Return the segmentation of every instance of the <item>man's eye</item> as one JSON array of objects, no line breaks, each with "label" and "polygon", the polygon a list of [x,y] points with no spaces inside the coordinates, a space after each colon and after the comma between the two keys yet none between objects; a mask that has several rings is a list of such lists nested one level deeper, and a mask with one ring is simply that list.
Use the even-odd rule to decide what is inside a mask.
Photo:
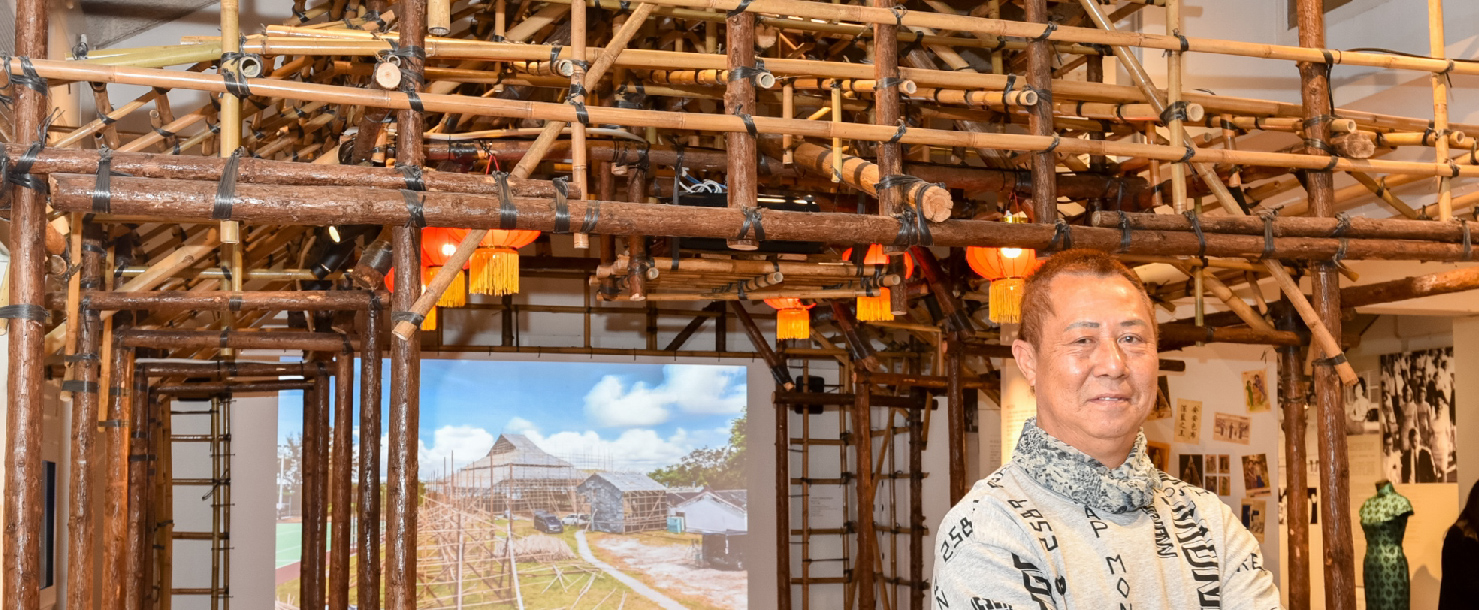
[{"label": "man's eye", "polygon": [[1139,344],[1144,342],[1143,338],[1137,335],[1128,335],[1121,337],[1121,342],[1135,344]]}]

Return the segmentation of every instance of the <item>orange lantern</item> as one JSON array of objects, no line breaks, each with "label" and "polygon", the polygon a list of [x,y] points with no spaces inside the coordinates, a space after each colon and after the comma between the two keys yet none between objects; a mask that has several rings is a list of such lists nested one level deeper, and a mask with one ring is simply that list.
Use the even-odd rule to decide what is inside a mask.
[{"label": "orange lantern", "polygon": [[809,315],[809,310],[814,304],[802,304],[801,299],[791,298],[774,298],[763,301],[777,310],[777,340],[792,339],[806,339],[810,338]]},{"label": "orange lantern", "polygon": [[966,260],[974,271],[990,282],[989,303],[989,319],[999,324],[1015,324],[1021,321],[1021,306],[1026,276],[1038,267],[1035,251],[1030,249],[1007,248],[966,247]]},{"label": "orange lantern", "polygon": [[[865,322],[892,321],[893,317],[890,288],[884,286],[878,286],[878,294],[871,296],[861,296],[856,298],[857,320]],[[888,264],[888,258],[881,244],[871,244],[868,249],[863,261],[864,265],[884,266]],[[905,273],[905,278],[911,277],[914,267],[912,256],[906,253],[903,257]],[[853,249],[849,248],[842,253],[843,258],[850,261]]]},{"label": "orange lantern", "polygon": [[[495,230],[488,231],[471,258],[471,293],[500,296],[519,293],[519,264],[517,250],[533,242],[540,235],[540,231],[526,230]],[[458,244],[471,231],[464,229],[448,229]]]}]

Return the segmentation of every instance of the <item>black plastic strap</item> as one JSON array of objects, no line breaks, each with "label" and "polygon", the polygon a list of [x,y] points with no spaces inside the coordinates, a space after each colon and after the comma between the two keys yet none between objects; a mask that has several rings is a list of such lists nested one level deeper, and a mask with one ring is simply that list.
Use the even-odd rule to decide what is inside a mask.
[{"label": "black plastic strap", "polygon": [[1206,251],[1207,245],[1205,236],[1200,223],[1199,215],[1193,210],[1189,210],[1183,213],[1190,223],[1193,231],[1198,241],[1199,247],[1197,257],[1206,262]]},{"label": "black plastic strap", "polygon": [[61,391],[66,392],[96,394],[100,391],[98,383],[90,381],[74,380],[65,380],[61,386]]},{"label": "black plastic strap", "polygon": [[221,329],[218,340],[219,344],[219,348],[224,349],[228,347],[231,334],[230,329]]},{"label": "black plastic strap", "polygon": [[406,190],[417,191],[426,191],[427,189],[425,184],[423,171],[421,167],[417,165],[413,165],[397,164],[394,168],[404,176]]},{"label": "black plastic strap", "polygon": [[1119,225],[1122,232],[1119,252],[1127,252],[1132,242],[1131,238],[1132,228],[1128,215],[1124,212],[1119,212]]},{"label": "black plastic strap", "polygon": [[582,233],[591,233],[595,230],[600,218],[600,202],[595,200],[586,202],[585,211],[580,231]]},{"label": "black plastic strap", "polygon": [[561,234],[569,233],[570,221],[570,215],[568,203],[568,176],[558,176],[551,181],[555,189],[554,216],[554,233]]},{"label": "black plastic strap", "polygon": [[31,89],[44,95],[48,92],[49,85],[46,79],[37,73],[29,57],[23,56],[19,57],[22,73],[18,75],[11,74],[10,65],[11,57],[7,56],[4,60],[4,69],[9,76],[9,80],[12,85],[16,85]]},{"label": "black plastic strap", "polygon": [[745,12],[753,0],[741,0],[741,2],[733,9],[726,12],[726,17],[735,17]]},{"label": "black plastic strap", "polygon": [[581,125],[589,127],[590,124],[588,111],[584,102],[584,97],[586,93],[585,88],[579,84],[572,84],[569,89],[565,102],[574,107],[577,120]]},{"label": "black plastic strap", "polygon": [[898,123],[898,129],[885,143],[892,144],[899,143],[906,134],[908,128],[907,121],[901,118]]},{"label": "black plastic strap", "polygon": [[1184,101],[1178,101],[1169,105],[1160,113],[1159,118],[1163,124],[1169,124],[1173,121],[1179,120],[1184,121],[1189,120],[1188,111],[1188,103]]},{"label": "black plastic strap", "polygon": [[1046,24],[1043,32],[1038,36],[1028,39],[1029,42],[1043,42],[1047,41],[1053,32],[1057,29],[1058,25],[1052,21]]},{"label": "black plastic strap", "polygon": [[747,133],[753,138],[758,136],[758,131],[750,114],[743,113],[740,105],[736,104],[731,113],[732,115],[740,118],[744,123]]},{"label": "black plastic strap", "polygon": [[1259,258],[1265,260],[1270,259],[1274,252],[1274,220],[1277,214],[1271,210],[1262,215],[1264,223],[1264,235],[1265,241],[1263,250]]},{"label": "black plastic strap", "polygon": [[1351,221],[1351,217],[1347,214],[1342,212],[1336,215],[1337,224],[1329,237],[1337,238],[1341,237],[1350,229]]},{"label": "black plastic strap", "polygon": [[225,85],[227,92],[239,98],[244,99],[251,96],[250,86],[241,71],[240,63],[248,56],[240,51],[221,54],[219,71]]},{"label": "black plastic strap", "polygon": [[92,208],[93,213],[107,213],[111,211],[111,179],[112,173],[111,168],[112,150],[104,146],[99,151],[99,158],[94,187],[91,194]]},{"label": "black plastic strap", "polygon": [[395,58],[399,60],[401,77],[398,89],[407,95],[410,108],[417,112],[424,112],[424,106],[419,96],[418,89],[420,84],[424,82],[422,75],[412,71],[411,66],[414,62],[423,65],[426,57],[424,48],[415,45],[401,46],[394,40],[387,40],[390,49],[386,54],[388,58]]},{"label": "black plastic strap", "polygon": [[49,184],[44,179],[29,173],[45,146],[47,133],[51,122],[57,114],[53,113],[46,118],[38,128],[37,133],[37,138],[20,157],[15,160],[13,167],[8,171],[3,171],[4,157],[0,154],[0,173],[4,173],[8,181],[12,184],[33,190],[44,194],[49,192]]},{"label": "black plastic strap", "polygon": [[237,312],[241,311],[244,302],[243,297],[239,294],[233,294],[228,297],[228,310],[232,312]]},{"label": "black plastic strap", "polygon": [[405,226],[409,228],[418,229],[426,228],[426,222],[424,216],[424,194],[415,191],[404,189],[400,189],[406,205],[408,216]]},{"label": "black plastic strap", "polygon": [[753,231],[753,239],[757,242],[765,240],[765,235],[762,216],[762,208],[756,207],[742,207],[741,209],[744,215],[744,219],[735,240],[747,240]]},{"label": "black plastic strap", "polygon": [[21,319],[39,322],[44,324],[50,322],[51,316],[48,310],[41,306],[33,304],[22,303],[4,306],[0,306],[0,319]]},{"label": "black plastic strap", "polygon": [[1070,226],[1061,218],[1056,220],[1054,227],[1054,231],[1047,249],[1050,252],[1057,252],[1065,250],[1072,249],[1072,235]]},{"label": "black plastic strap", "polygon": [[1314,359],[1313,363],[1317,365],[1334,367],[1347,362],[1347,359],[1344,352],[1333,357]]},{"label": "black plastic strap", "polygon": [[902,208],[898,216],[899,228],[893,245],[903,247],[918,245],[933,245],[932,236],[925,218],[915,207],[906,205]]},{"label": "black plastic strap", "polygon": [[1179,29],[1173,29],[1172,36],[1178,39],[1180,43],[1179,53],[1187,53],[1189,49],[1189,39],[1181,33]]},{"label": "black plastic strap", "polygon": [[409,311],[397,311],[391,313],[391,321],[396,324],[403,322],[410,322],[415,326],[419,327],[425,319],[425,315]]},{"label": "black plastic strap", "polygon": [[499,228],[503,230],[516,230],[519,213],[512,200],[513,198],[509,184],[507,173],[499,171],[491,173],[497,184],[497,193],[500,199],[499,216]]},{"label": "black plastic strap", "polygon": [[1191,160],[1195,155],[1197,151],[1189,139],[1183,141],[1185,151],[1184,156],[1172,163],[1176,164],[1184,164]]},{"label": "black plastic strap", "polygon": [[1347,249],[1350,241],[1346,238],[1339,238],[1339,245],[1336,253],[1332,257],[1331,262],[1338,263],[1345,258]]},{"label": "black plastic strap", "polygon": [[1054,133],[1052,141],[1048,147],[1041,151],[1043,153],[1050,153],[1054,152],[1061,142],[1061,137],[1058,133]]},{"label": "black plastic strap", "polygon": [[1470,230],[1467,219],[1459,219],[1460,224],[1462,231],[1462,245],[1463,249],[1462,260],[1467,261],[1472,260],[1472,243]]},{"label": "black plastic strap", "polygon": [[727,80],[732,82],[749,80],[754,84],[758,85],[758,77],[764,74],[769,74],[769,71],[761,68],[749,66],[737,66],[728,71]]},{"label": "black plastic strap", "polygon": [[232,211],[236,198],[236,185],[238,174],[238,166],[245,148],[241,147],[231,153],[224,165],[212,209],[212,218],[218,220],[229,220],[232,216]]}]

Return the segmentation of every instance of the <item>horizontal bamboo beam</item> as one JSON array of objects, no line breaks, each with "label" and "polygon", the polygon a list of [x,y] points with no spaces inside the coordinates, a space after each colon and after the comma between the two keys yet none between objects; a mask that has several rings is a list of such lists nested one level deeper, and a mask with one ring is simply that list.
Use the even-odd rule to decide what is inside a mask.
[{"label": "horizontal bamboo beam", "polygon": [[[1365,239],[1393,239],[1435,241],[1461,244],[1465,231],[1464,225],[1457,222],[1442,222],[1434,220],[1380,219],[1353,217],[1342,220],[1334,218],[1279,216],[1272,220],[1273,234],[1277,237],[1343,237]],[[1221,234],[1265,235],[1265,221],[1260,217],[1202,215],[1199,220],[1201,230],[1206,233]],[[1193,225],[1187,217],[1177,214],[1124,214],[1132,230],[1190,231]],[[1092,225],[1099,227],[1120,227],[1121,213],[1100,211],[1093,214]],[[1471,238],[1478,237],[1479,225],[1471,229]]]},{"label": "horizontal bamboo beam", "polygon": [[249,362],[220,360],[211,362],[185,362],[163,361],[154,362],[139,360],[136,364],[136,374],[158,377],[182,376],[187,377],[207,377],[222,378],[299,376],[308,377],[333,374],[318,362]]},{"label": "horizontal bamboo beam", "polygon": [[[645,127],[740,133],[755,128],[759,133],[796,135],[830,139],[835,137],[882,142],[895,140],[897,127],[755,116],[748,123],[739,116],[590,106],[586,108],[589,122]],[[1186,149],[1168,146],[1016,134],[968,133],[937,129],[913,128],[897,139],[907,144],[1027,151],[1055,150],[1070,154],[1134,156],[1177,162],[1187,154]],[[1466,167],[1440,163],[1342,159],[1310,155],[1203,148],[1190,159],[1196,162],[1281,167],[1303,169],[1440,176],[1479,176],[1479,166]],[[227,93],[225,81],[216,76],[177,71],[106,66],[86,66],[81,63],[38,59],[31,62],[38,75],[60,80],[104,82]],[[411,100],[405,93],[261,78],[246,80],[255,95],[402,110],[411,110]],[[580,120],[575,107],[567,104],[424,93],[418,96],[425,111],[571,122]],[[19,73],[19,66],[12,66],[12,73]]]},{"label": "horizontal bamboo beam", "polygon": [[[109,310],[145,309],[173,312],[195,310],[202,311],[283,311],[290,310],[313,311],[340,311],[369,309],[373,295],[362,291],[307,291],[201,292],[173,291],[145,292],[84,291],[81,297],[82,309]],[[64,303],[65,294],[53,293],[51,298]]]},{"label": "horizontal bamboo beam", "polygon": [[[406,199],[397,191],[344,187],[297,187],[239,185],[232,218],[257,224],[324,225],[345,223],[395,225],[409,221]],[[595,220],[591,234],[732,238],[747,221],[742,210],[571,200],[566,204],[571,218],[584,218],[588,211]],[[1206,233],[1203,241],[1190,231],[1134,231],[1128,248],[1121,248],[1122,232],[1116,228],[1066,227],[1067,241],[1060,236],[1056,248],[1068,245],[1129,254],[1234,257],[1258,256],[1265,250],[1263,236]],[[765,210],[760,221],[769,240],[835,243],[893,243],[918,231],[913,225],[902,229],[899,219],[871,215]],[[112,184],[114,209],[122,213],[179,221],[211,219],[216,186],[212,182],[114,177]],[[1466,257],[1462,245],[1416,241],[1278,237],[1273,240],[1273,258],[1328,261],[1339,253],[1346,259],[1423,260],[1454,261]],[[943,246],[1023,247],[1042,251],[1054,249],[1055,226],[1046,224],[953,220],[927,225],[933,244]],[[422,216],[428,226],[495,229],[501,227],[501,203],[496,197],[454,193],[424,193]],[[88,212],[92,205],[93,176],[53,174],[53,207],[64,212]],[[517,212],[516,228],[551,232],[556,226],[554,201],[515,197],[508,205]]]},{"label": "horizontal bamboo beam", "polygon": [[1308,341],[1293,331],[1260,331],[1247,328],[1233,327],[1199,327],[1188,324],[1160,324],[1158,330],[1158,338],[1162,350],[1172,350],[1197,343],[1235,343],[1286,346],[1303,346]]},{"label": "horizontal bamboo beam", "polygon": [[348,352],[358,349],[359,339],[344,334],[291,331],[226,330],[218,331],[128,329],[115,332],[115,340],[119,346],[128,348],[195,349],[267,349],[298,350],[316,352]]},{"label": "horizontal bamboo beam", "polygon": [[184,395],[230,393],[273,392],[296,390],[309,390],[314,388],[316,382],[297,380],[269,380],[267,381],[232,382],[203,382],[180,384],[161,385],[153,387],[150,391],[157,394],[172,395]]}]

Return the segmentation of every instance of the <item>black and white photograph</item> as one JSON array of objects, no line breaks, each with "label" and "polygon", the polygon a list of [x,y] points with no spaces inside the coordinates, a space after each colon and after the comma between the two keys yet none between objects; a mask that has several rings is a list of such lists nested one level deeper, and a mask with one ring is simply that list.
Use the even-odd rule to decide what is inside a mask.
[{"label": "black and white photograph", "polygon": [[1385,355],[1380,358],[1380,403],[1376,415],[1382,437],[1384,475],[1392,482],[1408,484],[1457,482],[1456,418],[1453,408],[1454,393],[1453,350],[1448,348]]}]

